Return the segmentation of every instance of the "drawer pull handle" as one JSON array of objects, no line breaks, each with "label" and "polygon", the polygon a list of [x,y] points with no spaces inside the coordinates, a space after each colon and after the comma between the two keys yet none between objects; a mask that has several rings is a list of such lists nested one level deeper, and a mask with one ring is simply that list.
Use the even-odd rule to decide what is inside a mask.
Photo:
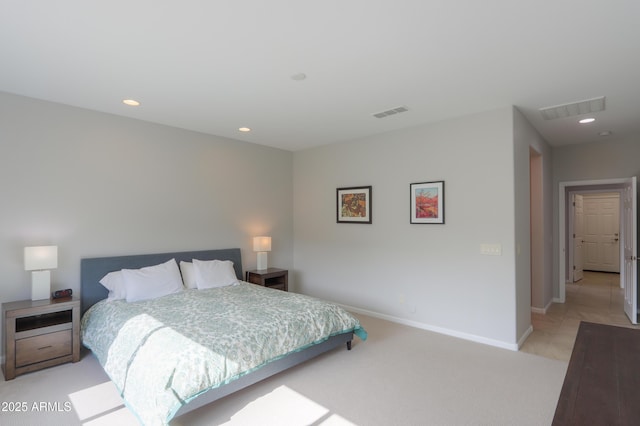
[{"label": "drawer pull handle", "polygon": [[37,349],[40,350],[47,349],[52,347],[52,345],[47,345],[49,346],[44,346]]}]

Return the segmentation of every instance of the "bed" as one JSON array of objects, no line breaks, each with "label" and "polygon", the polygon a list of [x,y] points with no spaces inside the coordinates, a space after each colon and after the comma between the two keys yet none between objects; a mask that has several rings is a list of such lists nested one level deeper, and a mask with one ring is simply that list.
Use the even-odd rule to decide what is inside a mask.
[{"label": "bed", "polygon": [[[143,424],[166,424],[173,418],[202,406],[344,344],[350,350],[354,334],[364,340],[367,334],[355,318],[336,305],[305,296],[262,287],[242,281],[242,265],[240,248],[81,259],[81,336],[83,344],[92,351],[118,389],[129,408]],[[110,272],[126,270],[144,271],[148,266],[173,263],[172,258],[181,268],[185,262],[208,264],[231,261],[235,284],[205,289],[188,289],[144,301],[106,300],[112,294],[99,282]],[[185,270],[180,269],[185,285],[188,279]]]}]

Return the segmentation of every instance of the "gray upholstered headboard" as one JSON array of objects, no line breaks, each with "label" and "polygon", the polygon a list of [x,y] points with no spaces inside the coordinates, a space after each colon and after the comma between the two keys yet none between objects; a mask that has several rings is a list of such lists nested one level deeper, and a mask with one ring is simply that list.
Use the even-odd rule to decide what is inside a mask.
[{"label": "gray upholstered headboard", "polygon": [[204,260],[229,260],[233,262],[237,278],[243,281],[241,253],[239,248],[225,249],[151,254],[81,259],[81,310],[82,314],[94,304],[107,297],[109,291],[98,282],[108,273],[122,269],[136,269],[159,264],[175,258],[176,262],[189,261],[193,259]]}]

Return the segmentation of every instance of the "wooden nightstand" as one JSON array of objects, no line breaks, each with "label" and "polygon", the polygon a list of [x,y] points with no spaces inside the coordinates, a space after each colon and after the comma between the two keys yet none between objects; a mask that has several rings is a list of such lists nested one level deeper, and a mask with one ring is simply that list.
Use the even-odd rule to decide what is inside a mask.
[{"label": "wooden nightstand", "polygon": [[260,285],[271,288],[288,291],[288,270],[276,268],[269,268],[264,270],[259,270],[247,271],[246,276],[246,281],[251,283]]},{"label": "wooden nightstand", "polygon": [[5,358],[3,369],[5,380],[12,380],[18,375],[63,363],[71,361],[76,363],[80,358],[80,340],[79,336],[80,318],[80,301],[77,297],[52,300],[30,300],[2,303],[2,315],[3,339],[2,352]]}]

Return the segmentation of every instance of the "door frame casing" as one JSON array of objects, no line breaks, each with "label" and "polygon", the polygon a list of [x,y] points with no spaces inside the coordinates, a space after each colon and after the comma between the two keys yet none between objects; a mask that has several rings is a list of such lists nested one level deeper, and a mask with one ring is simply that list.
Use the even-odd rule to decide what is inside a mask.
[{"label": "door frame casing", "polygon": [[[567,215],[567,195],[572,192],[578,192],[582,193],[593,192],[614,192],[621,191],[624,185],[628,184],[630,178],[618,178],[614,179],[591,180],[559,182],[559,214],[558,218],[559,232],[559,269],[558,273],[559,287],[559,293],[557,298],[553,298],[555,303],[564,303],[566,295],[567,257],[568,255],[567,246],[569,222],[573,219]],[[623,240],[619,246],[623,247]]]},{"label": "door frame casing", "polygon": [[[577,282],[576,277],[576,242],[576,197],[578,196],[582,197],[583,193],[579,191],[568,191],[569,203],[568,226],[568,232],[573,235],[567,238],[572,242],[572,244],[568,244],[569,254],[566,258],[570,262],[567,266],[567,272],[569,276],[565,277],[570,282]],[[580,265],[580,279],[583,279],[583,269]],[[581,245],[581,252],[583,247]],[[584,229],[584,222],[583,227]]]}]

